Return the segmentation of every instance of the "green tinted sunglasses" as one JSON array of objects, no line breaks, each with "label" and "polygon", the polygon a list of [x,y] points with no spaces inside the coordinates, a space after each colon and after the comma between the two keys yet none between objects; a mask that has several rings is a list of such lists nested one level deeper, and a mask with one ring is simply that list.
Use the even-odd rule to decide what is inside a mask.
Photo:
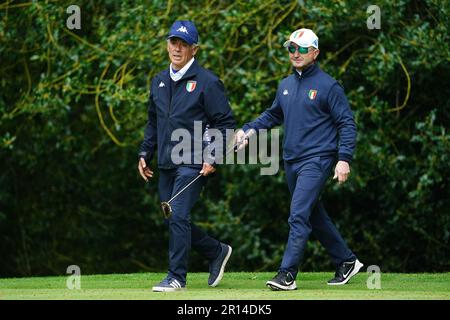
[{"label": "green tinted sunglasses", "polygon": [[298,47],[298,49],[296,49],[296,47],[292,45],[291,45],[287,48],[290,53],[293,54],[298,50],[299,53],[302,54],[307,54],[309,50],[308,49],[310,48],[306,47]]}]

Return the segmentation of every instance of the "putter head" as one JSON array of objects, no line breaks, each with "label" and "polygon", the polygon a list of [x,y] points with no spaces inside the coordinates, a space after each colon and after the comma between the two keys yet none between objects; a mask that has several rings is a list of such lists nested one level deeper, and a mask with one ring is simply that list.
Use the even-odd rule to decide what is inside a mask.
[{"label": "putter head", "polygon": [[161,207],[165,218],[167,219],[171,216],[172,212],[172,210],[170,204],[167,202],[161,202]]}]

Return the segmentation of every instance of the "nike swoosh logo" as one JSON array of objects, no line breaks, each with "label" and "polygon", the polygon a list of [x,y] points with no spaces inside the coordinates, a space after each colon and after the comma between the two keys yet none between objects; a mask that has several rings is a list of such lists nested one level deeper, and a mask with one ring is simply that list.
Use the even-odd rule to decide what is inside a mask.
[{"label": "nike swoosh logo", "polygon": [[288,286],[292,284],[293,284],[294,280],[293,280],[289,282],[286,282],[286,286],[287,284]]},{"label": "nike swoosh logo", "polygon": [[344,273],[344,278],[348,278],[347,277],[354,269],[354,267],[352,268],[345,274]]}]

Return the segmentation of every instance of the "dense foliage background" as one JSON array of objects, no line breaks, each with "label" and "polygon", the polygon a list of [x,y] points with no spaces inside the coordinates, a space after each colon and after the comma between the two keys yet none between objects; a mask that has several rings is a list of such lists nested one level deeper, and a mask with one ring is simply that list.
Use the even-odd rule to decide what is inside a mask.
[{"label": "dense foliage background", "polygon": [[[143,1],[3,1],[0,5],[0,276],[65,274],[68,264],[80,265],[82,273],[105,273],[167,270],[167,233],[163,224],[155,181],[148,188],[138,175],[136,153],[143,135],[150,78],[168,65],[165,36],[175,19],[192,19],[199,29],[201,45],[197,60],[223,79],[239,126],[251,120],[271,104],[279,80],[290,73],[288,56],[282,45],[293,30],[303,27],[314,29],[320,38],[320,66],[343,83],[358,124],[358,144],[350,180],[342,187],[330,181],[323,196],[330,215],[352,248],[366,265],[377,264],[386,272],[450,271],[450,191],[449,96],[450,81],[449,1],[334,1],[328,0],[306,1]],[[228,269],[252,271],[276,270],[281,260],[288,232],[289,197],[283,170],[274,176],[259,176],[259,165],[223,166],[209,184],[193,214],[193,220],[235,248]],[[317,241],[310,241],[301,270],[316,271],[334,269],[325,251]],[[81,8],[81,30],[68,30],[66,8],[73,3]],[[369,4],[377,4],[381,9],[381,30],[369,30],[366,25]],[[195,253],[191,254],[190,271],[207,271],[207,262]]]}]

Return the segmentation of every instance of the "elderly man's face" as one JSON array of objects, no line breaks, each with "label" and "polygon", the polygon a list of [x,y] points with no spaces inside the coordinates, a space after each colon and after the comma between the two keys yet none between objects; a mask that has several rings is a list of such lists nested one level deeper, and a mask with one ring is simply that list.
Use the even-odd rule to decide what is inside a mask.
[{"label": "elderly man's face", "polygon": [[172,64],[174,69],[179,70],[185,66],[192,58],[196,53],[199,47],[192,45],[192,46],[187,43],[181,39],[176,37],[170,38],[167,42],[167,50]]},{"label": "elderly man's face", "polygon": [[301,70],[313,63],[316,59],[320,51],[317,49],[313,47],[309,47],[308,49],[308,53],[304,54],[299,53],[298,48],[299,48],[295,43],[291,43],[290,46],[292,46],[296,49],[294,53],[289,52],[289,56],[292,64],[296,69]]}]

